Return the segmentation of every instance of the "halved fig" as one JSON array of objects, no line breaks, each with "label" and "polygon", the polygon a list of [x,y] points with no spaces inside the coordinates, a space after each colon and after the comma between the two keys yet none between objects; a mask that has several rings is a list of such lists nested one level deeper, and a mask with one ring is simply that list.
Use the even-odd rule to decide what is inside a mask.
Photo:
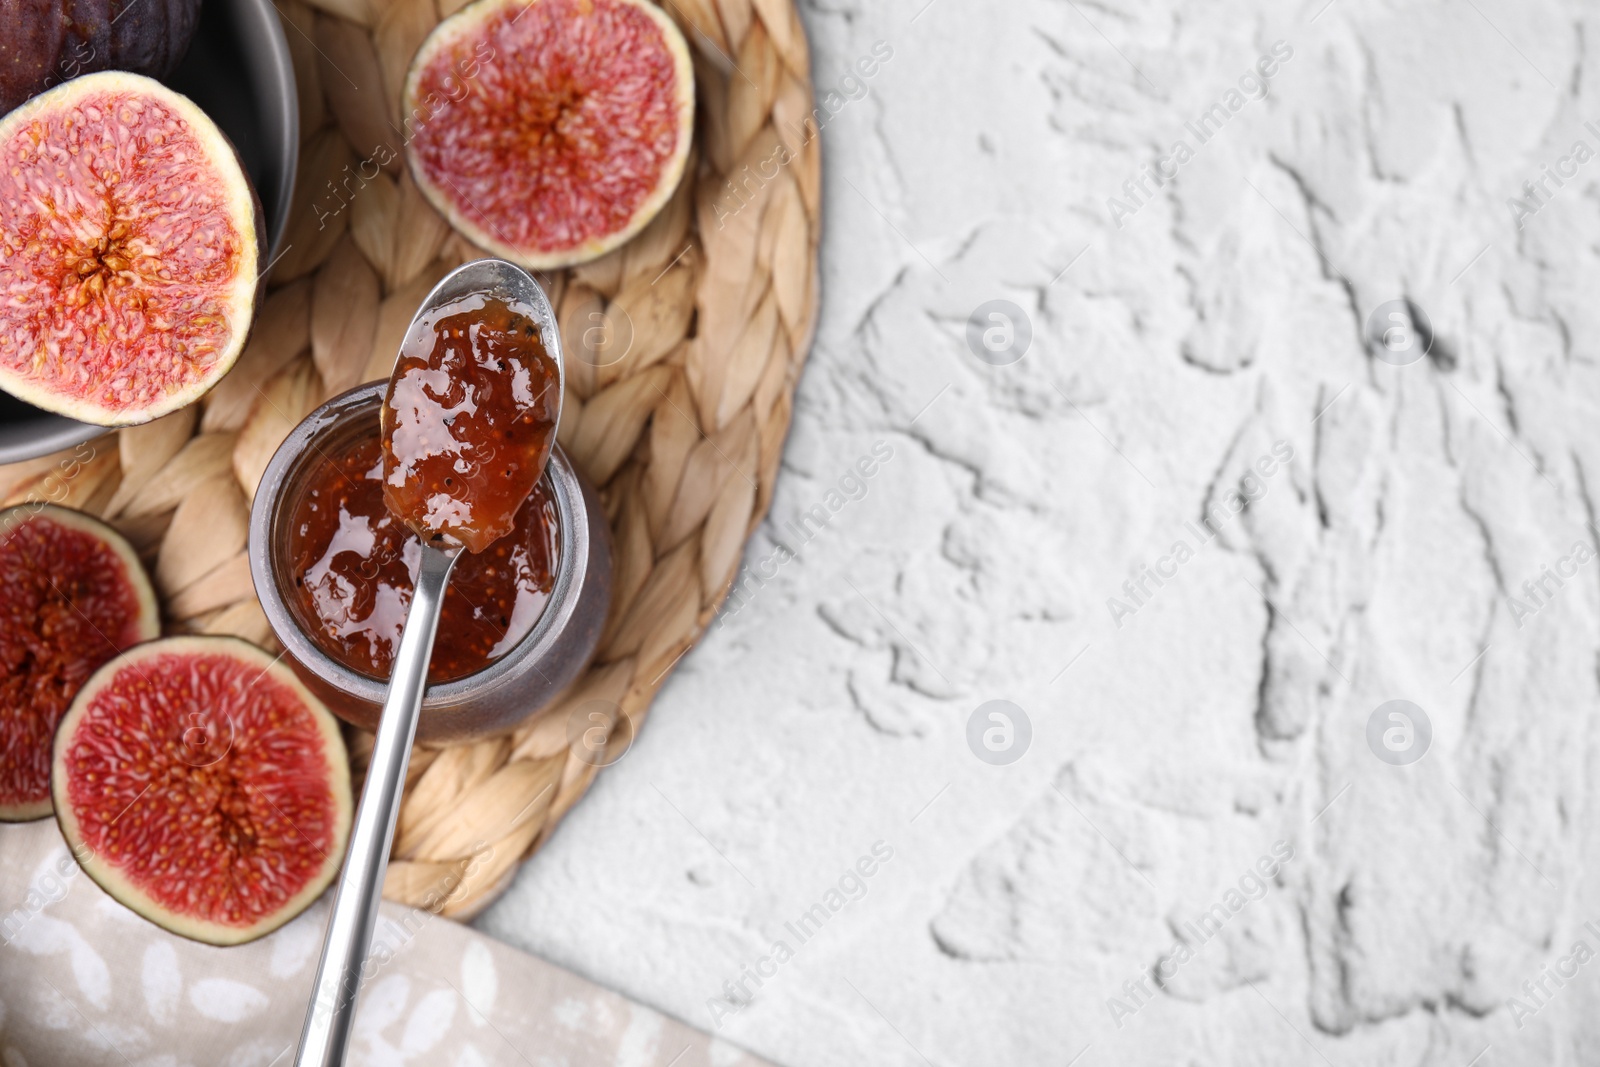
[{"label": "halved fig", "polygon": [[111,426],[144,423],[194,401],[236,362],[250,325],[258,290],[258,201],[230,142],[196,104],[147,77],[108,70],[74,79],[30,100],[0,120],[0,388],[30,403],[85,422]]},{"label": "halved fig", "polygon": [[476,245],[530,269],[548,269],[582,262],[604,254],[641,230],[669,199],[683,172],[692,136],[695,85],[688,48],[673,21],[648,0],[478,0],[439,24],[414,56],[404,90],[407,157],[420,190],[459,231]]},{"label": "halved fig", "polygon": [[116,531],[84,513],[48,504],[25,504],[0,511],[0,821],[21,821],[43,817],[51,812],[50,773],[52,738],[70,703],[94,671],[124,649],[159,635],[159,612],[151,584],[133,548]]},{"label": "halved fig", "polygon": [[256,647],[233,637],[170,637],[137,646],[105,664],[79,692],[56,735],[51,784],[61,831],[85,871],[115,899],[169,931],[213,945],[237,944],[263,936],[305,910],[337,874],[350,828],[351,794],[346,750],[333,717],[288,668]]}]

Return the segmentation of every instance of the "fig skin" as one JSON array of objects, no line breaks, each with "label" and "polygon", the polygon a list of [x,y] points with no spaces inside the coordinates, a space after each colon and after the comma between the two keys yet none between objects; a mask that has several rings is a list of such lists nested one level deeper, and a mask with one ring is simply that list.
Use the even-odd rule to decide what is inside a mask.
[{"label": "fig skin", "polygon": [[183,60],[197,30],[202,0],[0,0],[0,113],[7,112],[46,89],[80,75],[112,68],[162,79],[171,75]]}]

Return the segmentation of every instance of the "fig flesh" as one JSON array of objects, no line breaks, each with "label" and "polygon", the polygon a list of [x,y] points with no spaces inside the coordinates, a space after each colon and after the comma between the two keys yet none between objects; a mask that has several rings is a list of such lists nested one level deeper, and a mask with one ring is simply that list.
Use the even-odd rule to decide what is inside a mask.
[{"label": "fig flesh", "polygon": [[0,821],[21,821],[43,817],[51,812],[49,777],[53,736],[73,698],[96,669],[126,648],[159,635],[159,615],[154,592],[134,550],[120,534],[86,514],[54,505],[25,504],[0,511],[0,738]]},{"label": "fig flesh", "polygon": [[109,71],[79,77],[32,99],[0,120],[0,389],[34,405],[81,421],[108,426],[140,424],[197,400],[230,369],[244,346],[258,291],[258,202],[232,146],[212,121],[188,99],[143,76]]},{"label": "fig flesh", "polygon": [[646,0],[478,0],[438,24],[413,58],[403,94],[407,155],[414,178],[429,201],[473,244],[529,269],[550,269],[591,260],[618,246],[643,228],[670,198],[683,173],[691,141],[694,109],[694,76],[688,49],[678,28],[662,10]]},{"label": "fig flesh", "polygon": [[182,636],[146,642],[109,661],[84,685],[63,720],[55,740],[51,784],[60,829],[84,870],[113,897],[166,930],[220,946],[253,940],[284,924],[309,906],[338,873],[349,831],[351,800],[347,753],[334,718],[284,664],[238,638]]}]

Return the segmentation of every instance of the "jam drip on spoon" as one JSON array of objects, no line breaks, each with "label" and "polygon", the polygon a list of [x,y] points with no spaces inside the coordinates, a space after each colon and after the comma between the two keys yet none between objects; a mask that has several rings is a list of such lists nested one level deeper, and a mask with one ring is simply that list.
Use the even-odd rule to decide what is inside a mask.
[{"label": "jam drip on spoon", "polygon": [[426,541],[441,546],[461,545],[473,553],[481,552],[513,529],[518,511],[543,472],[553,446],[559,414],[560,382],[558,367],[544,347],[534,315],[495,296],[475,292],[449,302],[415,322],[403,345],[382,408],[384,501],[391,512]]}]

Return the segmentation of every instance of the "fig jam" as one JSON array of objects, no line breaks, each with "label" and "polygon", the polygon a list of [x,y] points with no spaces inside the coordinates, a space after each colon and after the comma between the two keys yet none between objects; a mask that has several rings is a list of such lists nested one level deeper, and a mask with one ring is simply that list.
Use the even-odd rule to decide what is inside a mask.
[{"label": "fig jam", "polygon": [[[324,652],[349,668],[379,680],[387,679],[408,613],[421,550],[416,534],[390,512],[385,502],[384,457],[378,425],[369,434],[356,436],[339,452],[326,456],[304,487],[289,516],[289,558],[295,583],[293,602],[304,629]],[[532,629],[549,597],[558,560],[559,530],[555,504],[546,481],[539,481],[515,511],[509,533],[477,553],[467,553],[456,563],[445,597],[428,675],[430,684],[453,680],[480,670],[515,647]]]},{"label": "fig jam", "polygon": [[472,293],[447,303],[419,320],[404,340],[383,404],[383,496],[391,512],[418,534],[441,544],[461,544],[471,553],[482,552],[512,529],[523,501],[544,472],[554,440],[562,393],[557,363],[545,349],[533,314],[486,293]]}]

